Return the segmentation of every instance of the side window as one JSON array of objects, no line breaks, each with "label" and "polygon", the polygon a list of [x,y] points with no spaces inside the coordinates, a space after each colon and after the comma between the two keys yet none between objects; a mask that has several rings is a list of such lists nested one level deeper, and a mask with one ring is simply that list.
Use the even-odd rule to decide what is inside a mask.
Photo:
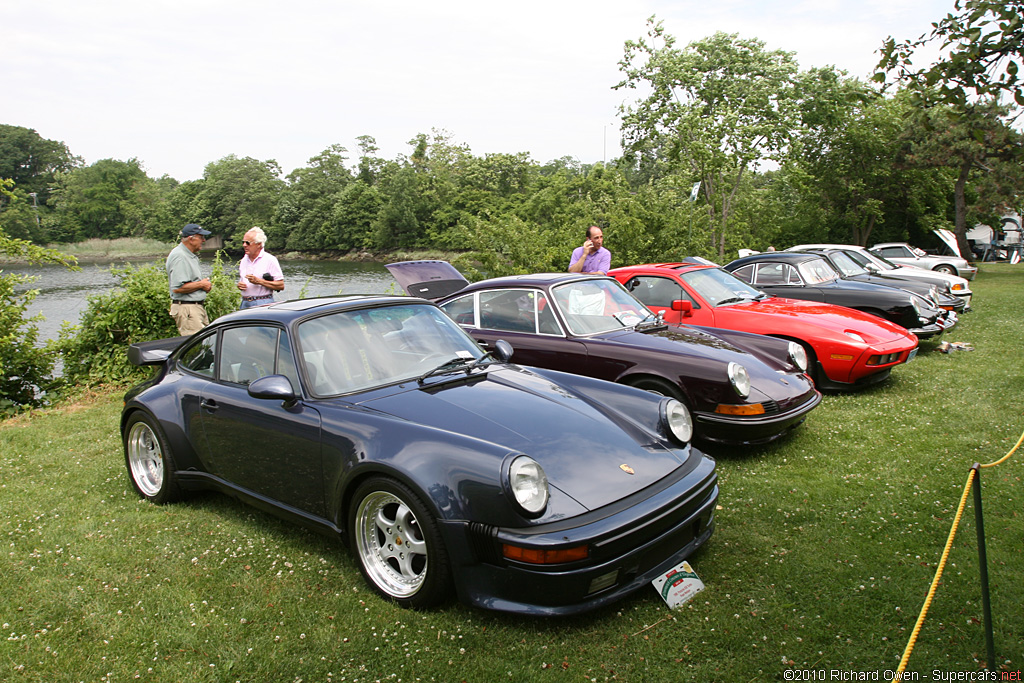
[{"label": "side window", "polygon": [[898,258],[905,258],[910,256],[910,254],[906,253],[904,249],[900,247],[885,247],[880,250],[883,257],[889,258],[893,257]]},{"label": "side window", "polygon": [[627,287],[637,299],[646,305],[665,308],[671,308],[673,300],[689,299],[682,287],[672,280],[668,278],[652,276],[638,276],[633,278],[627,283]]},{"label": "side window", "polygon": [[779,263],[763,263],[756,266],[756,274],[754,282],[758,285],[779,285],[788,284],[788,276],[784,269],[784,265]]},{"label": "side window", "polygon": [[534,319],[534,294],[525,290],[500,290],[479,293],[480,311],[480,325],[482,329],[535,333],[537,328]]},{"label": "side window", "polygon": [[748,265],[743,267],[739,268],[731,272],[734,276],[743,281],[748,283],[752,283],[754,266],[752,265]]},{"label": "side window", "polygon": [[298,373],[292,353],[288,335],[284,333],[280,333],[276,374],[280,374],[285,376],[290,380],[295,391],[299,391],[300,383]]},{"label": "side window", "polygon": [[215,363],[217,334],[211,334],[198,342],[184,352],[179,361],[180,366],[194,373],[208,377],[213,378]]},{"label": "side window", "polygon": [[802,281],[797,270],[788,264],[780,263],[764,263],[756,265],[756,274],[753,284],[758,285],[801,285]]},{"label": "side window", "polygon": [[538,330],[540,334],[562,335],[563,333],[559,324],[554,314],[552,306],[543,292],[537,292]]},{"label": "side window", "polygon": [[473,302],[475,297],[471,294],[448,302],[441,306],[442,310],[453,320],[461,326],[475,327],[474,312]]},{"label": "side window", "polygon": [[279,330],[275,327],[257,326],[228,328],[222,334],[219,373],[219,380],[246,385],[257,379],[275,373],[275,360]]}]

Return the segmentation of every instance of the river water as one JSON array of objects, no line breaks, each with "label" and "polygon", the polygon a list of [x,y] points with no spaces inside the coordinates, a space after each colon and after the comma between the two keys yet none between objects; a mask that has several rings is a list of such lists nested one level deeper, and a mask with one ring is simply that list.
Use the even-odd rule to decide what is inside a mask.
[{"label": "river water", "polygon": [[[64,320],[77,325],[81,314],[86,308],[89,296],[104,293],[119,283],[110,271],[112,265],[123,266],[125,261],[80,263],[81,271],[72,271],[57,265],[0,265],[0,269],[6,274],[21,274],[37,278],[32,284],[20,286],[20,290],[35,289],[39,292],[28,311],[30,315],[42,312],[44,319],[38,323],[41,341],[56,338]],[[396,282],[381,263],[316,260],[280,260],[286,284],[285,292],[276,294],[277,301],[298,298],[304,288],[306,297],[334,295],[402,293]],[[203,275],[210,275],[212,256],[203,255]],[[162,269],[164,258],[132,262],[138,266],[155,263]]]}]

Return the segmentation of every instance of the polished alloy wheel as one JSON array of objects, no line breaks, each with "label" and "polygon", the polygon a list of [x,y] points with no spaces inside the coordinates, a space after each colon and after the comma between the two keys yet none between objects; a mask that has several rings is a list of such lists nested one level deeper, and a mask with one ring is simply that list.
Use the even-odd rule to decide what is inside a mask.
[{"label": "polished alloy wheel", "polygon": [[378,490],[370,493],[362,499],[357,510],[355,524],[355,539],[358,555],[370,579],[385,593],[395,598],[407,598],[417,593],[427,577],[428,565],[428,549],[418,521],[408,504],[392,493]]},{"label": "polished alloy wheel", "polygon": [[132,425],[127,440],[127,453],[132,477],[139,490],[146,496],[151,498],[160,493],[164,482],[164,461],[159,439],[149,425],[142,420]]}]

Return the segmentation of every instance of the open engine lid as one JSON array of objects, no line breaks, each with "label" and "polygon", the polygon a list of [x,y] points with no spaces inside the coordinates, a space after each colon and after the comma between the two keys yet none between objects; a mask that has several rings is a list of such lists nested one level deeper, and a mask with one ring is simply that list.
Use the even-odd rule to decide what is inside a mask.
[{"label": "open engine lid", "polygon": [[470,283],[448,261],[436,260],[418,260],[416,261],[396,262],[385,266],[408,295],[435,301],[460,290]]}]

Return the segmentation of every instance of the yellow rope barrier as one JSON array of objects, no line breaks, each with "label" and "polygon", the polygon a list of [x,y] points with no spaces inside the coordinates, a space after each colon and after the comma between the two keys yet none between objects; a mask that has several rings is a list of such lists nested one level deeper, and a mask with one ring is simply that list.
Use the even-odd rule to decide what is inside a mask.
[{"label": "yellow rope barrier", "polygon": [[[923,606],[909,640],[898,668],[893,678],[892,683],[900,681],[907,664],[936,592],[956,534],[975,476],[976,470],[972,467],[968,476],[960,502],[944,549]],[[1008,460],[1024,442],[1024,431],[1014,447],[1004,456],[997,461],[978,466],[984,468],[996,466]],[[988,662],[990,668],[994,663]]]}]

